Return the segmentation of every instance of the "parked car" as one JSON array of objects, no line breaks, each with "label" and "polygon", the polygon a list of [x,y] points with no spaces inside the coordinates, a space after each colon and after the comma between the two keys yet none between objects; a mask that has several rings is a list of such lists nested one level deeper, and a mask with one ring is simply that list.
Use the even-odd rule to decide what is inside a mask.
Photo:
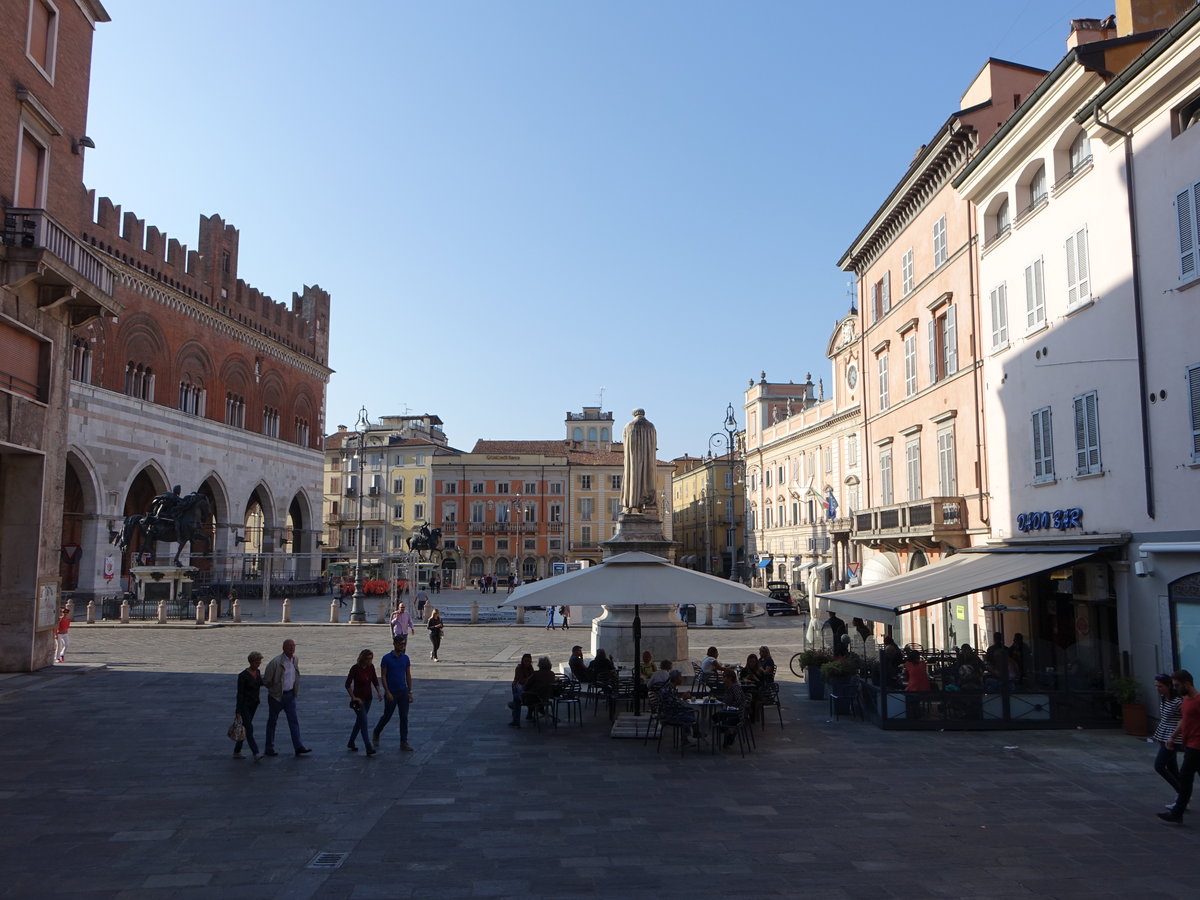
[{"label": "parked car", "polygon": [[797,615],[802,611],[792,597],[790,588],[786,581],[771,581],[767,583],[768,595],[766,606],[766,612],[769,617],[777,614],[788,615]]}]

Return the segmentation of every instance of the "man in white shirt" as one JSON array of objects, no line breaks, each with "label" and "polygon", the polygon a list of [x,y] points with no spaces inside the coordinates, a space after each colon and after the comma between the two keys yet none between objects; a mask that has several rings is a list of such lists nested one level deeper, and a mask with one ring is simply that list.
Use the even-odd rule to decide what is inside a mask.
[{"label": "man in white shirt", "polygon": [[415,633],[415,627],[411,616],[407,611],[404,602],[400,601],[397,606],[396,611],[392,614],[390,622],[392,630],[393,638],[410,635]]},{"label": "man in white shirt", "polygon": [[263,683],[268,692],[268,713],[265,756],[277,756],[274,746],[275,732],[280,711],[286,715],[295,755],[299,757],[312,751],[302,743],[296,709],[296,700],[300,675],[298,660],[295,656],[296,643],[288,638],[282,645],[283,652],[268,663],[263,676]]}]

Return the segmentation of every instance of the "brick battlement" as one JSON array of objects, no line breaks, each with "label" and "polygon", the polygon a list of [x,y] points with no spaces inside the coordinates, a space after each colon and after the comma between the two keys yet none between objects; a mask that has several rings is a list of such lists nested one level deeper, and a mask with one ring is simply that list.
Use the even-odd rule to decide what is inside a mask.
[{"label": "brick battlement", "polygon": [[83,228],[83,240],[94,248],[135,269],[145,277],[181,293],[324,365],[328,358],[329,294],[318,286],[304,286],[300,294],[293,292],[290,309],[237,277],[239,230],[216,215],[200,216],[198,250],[189,250],[187,246],[113,203],[108,197],[96,198],[94,189],[87,192],[88,207],[95,210],[94,220]]}]

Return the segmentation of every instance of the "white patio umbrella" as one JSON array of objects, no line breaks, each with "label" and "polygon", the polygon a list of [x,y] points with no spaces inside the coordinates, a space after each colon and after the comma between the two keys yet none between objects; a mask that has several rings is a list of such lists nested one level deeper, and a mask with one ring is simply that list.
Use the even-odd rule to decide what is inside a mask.
[{"label": "white patio umbrella", "polygon": [[501,605],[516,606],[543,605],[603,605],[609,607],[635,607],[633,629],[635,664],[634,714],[638,715],[640,675],[637,663],[641,655],[641,632],[640,605],[717,604],[759,602],[763,599],[759,593],[736,582],[676,566],[667,559],[646,552],[633,551],[611,556],[598,565],[518,587]]}]

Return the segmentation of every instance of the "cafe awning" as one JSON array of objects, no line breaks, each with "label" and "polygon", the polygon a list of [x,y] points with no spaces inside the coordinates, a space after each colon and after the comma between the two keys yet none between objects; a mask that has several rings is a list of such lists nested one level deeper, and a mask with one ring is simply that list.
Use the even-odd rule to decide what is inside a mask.
[{"label": "cafe awning", "polygon": [[758,564],[758,568],[762,569],[767,567],[771,565],[774,560],[770,557],[764,557],[759,560]]},{"label": "cafe awning", "polygon": [[1100,547],[1057,547],[1043,551],[1025,549],[1015,550],[966,550],[952,556],[943,562],[923,567],[896,577],[861,587],[818,594],[825,601],[827,609],[852,617],[859,617],[884,624],[895,624],[898,616],[948,600],[1008,583],[1032,575],[1070,565],[1096,553]]}]

